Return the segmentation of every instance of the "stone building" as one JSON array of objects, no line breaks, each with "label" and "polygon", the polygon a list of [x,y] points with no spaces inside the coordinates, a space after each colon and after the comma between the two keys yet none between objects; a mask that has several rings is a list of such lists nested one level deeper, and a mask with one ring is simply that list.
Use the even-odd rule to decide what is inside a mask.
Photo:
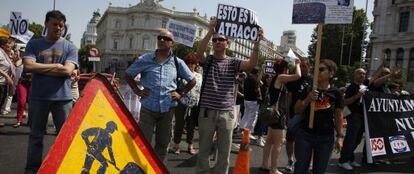
[{"label": "stone building", "polygon": [[371,42],[370,45],[371,47],[367,59],[369,62],[369,74],[372,74],[380,64],[383,53],[387,54],[389,59],[388,64],[391,68],[398,64],[400,65],[403,73],[402,81],[405,82],[406,89],[411,91],[414,86],[414,8],[414,0],[375,0],[373,13],[374,21],[371,26],[372,30],[370,37]]}]

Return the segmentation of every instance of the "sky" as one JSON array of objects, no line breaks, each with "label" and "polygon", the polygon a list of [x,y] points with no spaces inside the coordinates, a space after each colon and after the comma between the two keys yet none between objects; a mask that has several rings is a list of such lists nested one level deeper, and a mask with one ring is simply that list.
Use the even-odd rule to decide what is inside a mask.
[{"label": "sky", "polygon": [[[279,45],[282,33],[286,30],[295,30],[297,37],[297,46],[307,54],[307,49],[310,42],[312,32],[316,25],[312,24],[292,24],[292,16],[293,0],[163,0],[160,5],[170,9],[174,6],[177,11],[192,12],[195,7],[200,15],[215,16],[217,11],[217,4],[220,3],[234,5],[251,9],[256,12],[259,21],[259,25],[264,29],[265,37]],[[72,36],[71,39],[78,48],[80,45],[80,40],[92,15],[98,8],[102,16],[111,1],[113,7],[127,7],[130,5],[136,5],[141,0],[55,0],[55,8],[63,12],[66,16],[67,22],[69,25],[69,32]],[[45,14],[49,11],[53,9],[54,0],[0,0],[1,4],[0,9],[0,25],[4,25],[8,23],[11,11],[15,11],[22,12],[23,18],[28,19],[30,23],[33,22],[43,25]],[[368,18],[371,23],[372,21],[373,0],[354,0],[354,5],[359,9],[365,9],[366,1],[368,1]]]}]

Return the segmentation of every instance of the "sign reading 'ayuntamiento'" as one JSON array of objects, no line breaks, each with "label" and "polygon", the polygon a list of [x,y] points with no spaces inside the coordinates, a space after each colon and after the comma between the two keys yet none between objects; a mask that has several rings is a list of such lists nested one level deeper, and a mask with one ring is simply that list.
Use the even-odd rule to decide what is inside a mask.
[{"label": "sign reading 'ayuntamiento'", "polygon": [[234,38],[238,38],[250,40],[255,41],[258,39],[258,33],[259,29],[258,20],[256,14],[251,10],[244,8],[230,5],[218,4],[217,15],[217,24],[215,30],[220,34]]},{"label": "sign reading 'ayuntamiento'", "polygon": [[414,98],[407,96],[398,96],[390,94],[376,93],[371,93],[371,92],[364,95],[365,111],[365,118],[366,122],[365,127],[368,158],[369,162],[372,156],[373,161],[386,158],[395,158],[414,155]]}]

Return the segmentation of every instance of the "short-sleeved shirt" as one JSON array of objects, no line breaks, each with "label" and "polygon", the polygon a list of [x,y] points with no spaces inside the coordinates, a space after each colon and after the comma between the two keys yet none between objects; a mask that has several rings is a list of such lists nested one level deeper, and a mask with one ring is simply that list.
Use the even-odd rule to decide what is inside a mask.
[{"label": "short-sleeved shirt", "polygon": [[[235,88],[236,84],[235,82],[236,78],[236,74],[240,68],[241,60],[234,58],[228,57],[224,59],[217,59],[212,56],[208,56],[206,62],[203,67],[204,70],[203,73],[207,73],[208,68],[208,75],[205,79],[205,85],[201,95],[200,103],[200,107],[204,107],[209,109],[218,110],[225,110],[223,111],[233,110],[235,103],[235,98],[236,92]],[[210,64],[209,68],[206,67]]]},{"label": "short-sleeved shirt", "polygon": [[253,77],[253,76],[249,74],[247,78],[245,79],[244,84],[244,90],[243,95],[244,93],[244,99],[248,101],[257,101],[258,99],[258,95],[256,91],[257,87],[258,87],[258,83],[257,79]]},{"label": "short-sleeved shirt", "polygon": [[[24,59],[33,59],[37,63],[46,64],[59,63],[63,65],[66,61],[72,63],[78,68],[78,50],[75,45],[61,37],[57,42],[48,42],[43,37],[38,39],[29,41],[27,45],[25,54]],[[58,101],[72,100],[71,87],[71,80],[70,76],[64,77],[58,77],[46,75],[44,74],[32,73],[32,81],[29,99],[37,100]]]},{"label": "short-sleeved shirt", "polygon": [[[6,73],[6,74],[11,75],[11,66],[14,66],[11,61],[7,53],[1,48],[0,49],[0,70],[1,70]],[[0,75],[0,85],[6,85],[6,79],[5,77]]]},{"label": "short-sleeved shirt", "polygon": [[[345,93],[345,99],[355,96],[359,91],[361,87],[362,86],[355,83],[352,83],[346,88]],[[358,100],[360,99],[356,100],[348,106],[352,113],[358,113],[362,115],[363,113],[363,105],[361,101],[362,100]],[[367,80],[365,80],[363,84],[363,85],[368,86],[369,81]]]},{"label": "short-sleeved shirt", "polygon": [[156,56],[155,51],[144,55],[138,58],[125,72],[131,77],[136,77],[136,75],[141,74],[141,78],[140,83],[144,88],[149,90],[149,96],[142,97],[141,100],[142,107],[154,112],[164,113],[169,111],[173,107],[177,107],[177,101],[173,100],[170,94],[177,89],[177,76],[187,81],[191,81],[194,77],[192,73],[184,61],[177,57],[178,69],[178,74],[176,68],[173,54],[170,54],[166,61],[164,63],[160,63],[156,60]]},{"label": "short-sleeved shirt", "polygon": [[[335,126],[334,121],[335,109],[342,108],[344,107],[344,101],[342,96],[340,92],[337,88],[331,88],[325,91],[318,89],[319,95],[315,103],[314,124],[312,129],[308,128],[310,113],[310,103],[307,107],[302,115],[304,119],[302,121],[300,126],[307,132],[312,133],[323,135],[333,135]],[[308,92],[303,92],[300,99],[303,100],[308,96]]]},{"label": "short-sleeved shirt", "polygon": [[290,117],[292,117],[294,112],[294,107],[297,100],[301,98],[301,94],[302,94],[307,90],[312,88],[312,78],[308,76],[302,76],[300,79],[292,82],[288,82],[286,85],[288,92],[292,93],[292,97],[290,105]]}]

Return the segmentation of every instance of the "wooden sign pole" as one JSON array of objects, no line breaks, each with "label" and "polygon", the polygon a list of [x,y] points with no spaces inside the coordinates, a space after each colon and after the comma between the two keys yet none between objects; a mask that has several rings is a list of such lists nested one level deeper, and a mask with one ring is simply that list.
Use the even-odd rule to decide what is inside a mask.
[{"label": "wooden sign pole", "polygon": [[[318,79],[319,71],[319,66],[321,49],[323,30],[323,24],[318,24],[317,37],[317,44],[315,61],[314,66],[313,85],[313,90],[317,90]],[[315,103],[313,100],[310,105],[311,106],[310,111],[309,128],[313,128],[314,124],[314,119]]]}]

